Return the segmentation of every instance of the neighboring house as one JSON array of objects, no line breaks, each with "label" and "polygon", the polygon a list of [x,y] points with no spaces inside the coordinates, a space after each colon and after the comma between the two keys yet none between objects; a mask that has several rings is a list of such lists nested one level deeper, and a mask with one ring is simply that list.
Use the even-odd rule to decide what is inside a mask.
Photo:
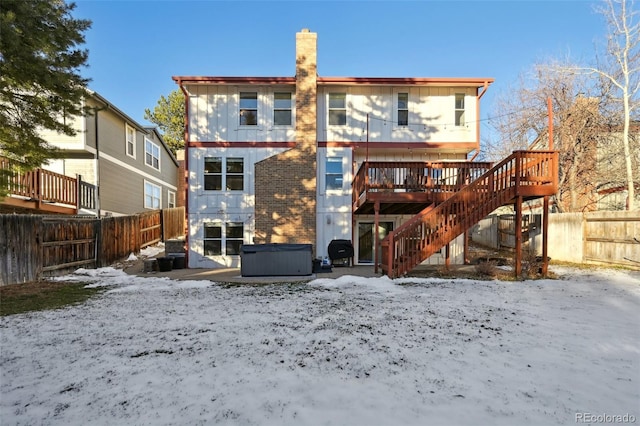
[{"label": "neighboring house", "polygon": [[[419,179],[427,179],[441,188],[460,180],[460,173],[450,174],[447,161],[468,164],[470,154],[480,147],[480,100],[494,79],[488,78],[416,78],[321,77],[317,75],[317,35],[304,29],[296,35],[296,77],[172,77],[187,97],[186,165],[189,187],[187,197],[189,268],[238,267],[241,244],[276,243],[311,243],[316,257],[327,256],[329,243],[335,239],[353,240],[356,264],[372,264],[376,250],[376,231],[381,238],[429,205],[428,201],[416,202],[420,192],[410,192],[411,167],[418,167]],[[464,236],[460,235],[452,241],[447,252],[452,263],[464,262]],[[365,196],[379,195],[378,201],[358,202],[364,193],[355,187],[373,182],[381,184]],[[444,264],[444,249],[427,259],[427,263]],[[405,198],[401,203],[384,196],[386,189]]]},{"label": "neighboring house", "polygon": [[44,132],[43,137],[51,144],[63,150],[63,158],[54,160],[44,167],[54,172],[73,177],[81,174],[82,180],[98,186],[98,194],[95,213],[101,216],[114,216],[138,213],[148,209],[157,209],[177,206],[178,173],[178,163],[156,128],[142,126],[96,92],[90,92],[85,101],[88,112],[86,116],[72,118],[77,132],[74,137],[51,132]]},{"label": "neighboring house", "polygon": [[[559,190],[552,203],[553,210],[564,212],[586,212],[600,210],[626,210],[628,203],[627,177],[621,125],[604,124],[599,109],[599,98],[587,97],[579,95],[569,110],[562,115],[557,117],[559,122],[554,131],[554,149],[560,151],[559,162]],[[632,121],[629,132],[632,166],[634,173],[635,188],[640,188],[640,125]],[[534,140],[529,149],[548,150],[548,132],[546,131]],[[533,211],[537,211],[542,205],[538,202],[534,202],[528,207]],[[636,189],[636,203],[640,203],[640,195]]]}]

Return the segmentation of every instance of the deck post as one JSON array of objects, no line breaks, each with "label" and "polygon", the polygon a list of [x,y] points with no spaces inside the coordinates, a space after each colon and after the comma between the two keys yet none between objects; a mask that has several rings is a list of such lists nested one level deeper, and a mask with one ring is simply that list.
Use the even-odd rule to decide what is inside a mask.
[{"label": "deck post", "polygon": [[542,227],[543,225],[542,236],[542,273],[543,277],[547,278],[548,268],[548,232],[549,216],[549,196],[543,196],[543,220]]},{"label": "deck post", "polygon": [[447,271],[451,270],[450,269],[450,265],[451,261],[450,256],[450,243],[447,243],[445,247],[445,266]]},{"label": "deck post", "polygon": [[374,204],[374,230],[373,228],[374,236],[374,251],[373,255],[374,267],[374,273],[378,274],[378,257],[380,246],[379,234],[378,230],[379,226],[379,219],[380,201],[376,200]]},{"label": "deck post", "polygon": [[522,270],[522,207],[523,197],[519,195],[516,200],[515,211],[516,209],[515,226],[515,252],[515,278],[518,279],[521,274]]}]

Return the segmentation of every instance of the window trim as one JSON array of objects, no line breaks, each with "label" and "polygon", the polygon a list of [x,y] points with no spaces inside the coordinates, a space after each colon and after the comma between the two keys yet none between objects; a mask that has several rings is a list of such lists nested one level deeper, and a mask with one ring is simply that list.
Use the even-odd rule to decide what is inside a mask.
[{"label": "window trim", "polygon": [[[125,124],[125,155],[131,158],[136,159],[136,141],[137,137],[135,128],[126,123]],[[131,142],[132,150],[133,154],[129,154],[129,146],[130,142],[128,138],[129,134],[129,131],[131,131],[133,138]]]},{"label": "window trim", "polygon": [[[347,91],[341,92],[332,91],[327,93],[327,127],[344,127],[348,125],[348,95]],[[344,108],[331,108],[331,95],[344,95]],[[344,124],[331,124],[331,111],[344,111]]]},{"label": "window trim", "polygon": [[[153,210],[162,209],[162,187],[151,182],[145,179],[144,182],[144,187],[143,191],[144,195],[144,208]],[[153,204],[150,207],[147,202],[147,185],[151,186],[153,189],[157,189],[158,195],[157,199],[158,201],[158,207],[154,207]],[[151,199],[152,203],[155,198],[151,193]]]},{"label": "window trim", "polygon": [[[150,139],[145,136],[144,140],[145,142],[145,165],[154,169],[154,170],[161,171],[161,153],[160,146]],[[153,152],[150,153],[150,154],[152,158],[152,164],[149,164],[147,160],[147,155],[148,153],[147,148],[147,144],[149,144],[154,148],[156,149],[158,154],[157,159],[158,165],[157,169],[153,164]]]}]

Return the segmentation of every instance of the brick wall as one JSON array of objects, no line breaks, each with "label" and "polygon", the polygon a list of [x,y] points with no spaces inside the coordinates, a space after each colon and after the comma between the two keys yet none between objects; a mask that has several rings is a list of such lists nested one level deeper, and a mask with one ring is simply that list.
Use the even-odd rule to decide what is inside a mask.
[{"label": "brick wall", "polygon": [[255,163],[255,203],[256,218],[255,243],[303,243],[315,245],[316,239],[316,137],[317,55],[317,34],[304,30],[296,34],[296,147],[283,153]]}]

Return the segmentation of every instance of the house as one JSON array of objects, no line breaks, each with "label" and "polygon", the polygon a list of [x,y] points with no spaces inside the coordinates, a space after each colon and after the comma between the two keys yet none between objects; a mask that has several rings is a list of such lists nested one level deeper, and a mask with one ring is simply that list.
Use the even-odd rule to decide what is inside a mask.
[{"label": "house", "polygon": [[155,209],[176,207],[178,176],[178,162],[155,127],[142,126],[98,93],[90,91],[85,100],[86,115],[81,117],[70,117],[77,132],[75,136],[69,136],[49,131],[43,133],[43,137],[51,144],[63,150],[63,157],[52,161],[43,168],[60,174],[73,177],[80,175],[83,181],[95,185],[97,189],[97,199],[93,211],[83,211],[101,216],[118,216],[142,212],[146,209]]},{"label": "house", "polygon": [[[296,34],[295,77],[249,77],[173,76],[186,98],[185,166],[187,171],[188,268],[239,267],[241,244],[284,243],[312,243],[315,257],[327,257],[330,242],[337,239],[352,240],[357,264],[386,264],[384,259],[409,255],[410,240],[421,241],[429,230],[448,229],[456,234],[438,235],[438,245],[429,243],[429,253],[421,242],[420,259],[412,254],[412,262],[443,263],[464,261],[465,231],[438,224],[453,214],[440,211],[439,205],[489,168],[489,164],[471,162],[470,154],[480,148],[480,100],[494,80],[490,78],[417,78],[323,77],[317,75],[317,34],[305,29]],[[395,232],[407,236],[403,247],[381,243],[385,235]],[[423,215],[422,230],[407,232],[401,229],[417,215]],[[435,206],[433,217],[426,213]]]}]

